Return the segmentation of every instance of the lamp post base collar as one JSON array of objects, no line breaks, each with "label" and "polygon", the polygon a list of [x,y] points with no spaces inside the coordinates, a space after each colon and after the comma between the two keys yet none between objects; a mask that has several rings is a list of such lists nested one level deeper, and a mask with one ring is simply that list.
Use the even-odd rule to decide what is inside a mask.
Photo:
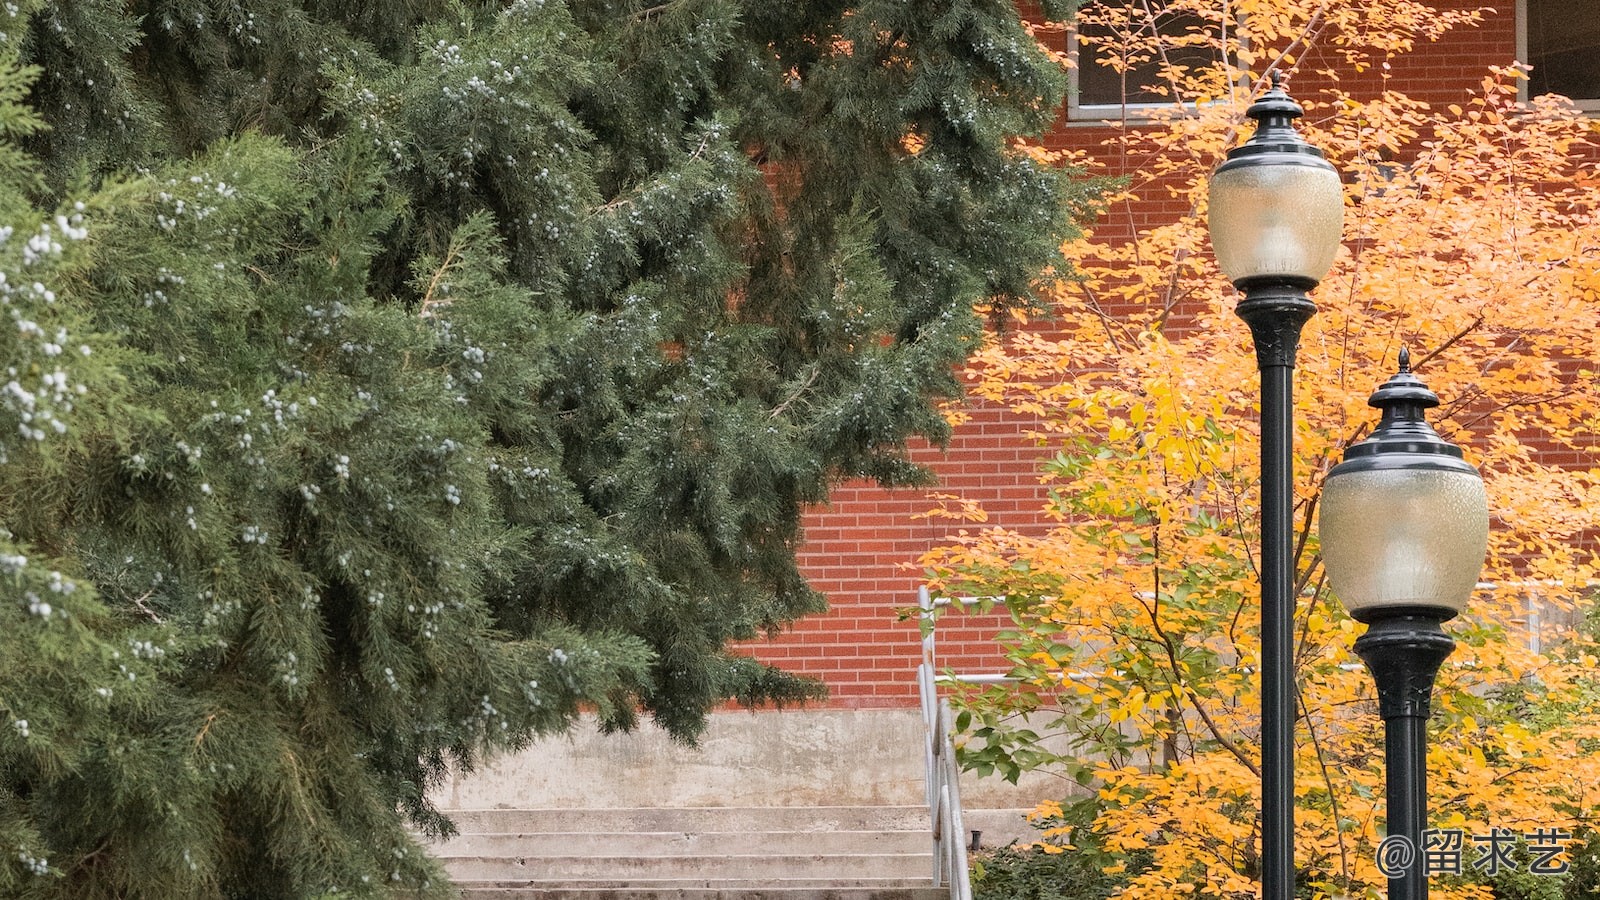
[{"label": "lamp post base collar", "polygon": [[1455,614],[1452,610],[1401,607],[1367,611],[1361,618],[1369,623],[1369,629],[1355,640],[1353,648],[1372,673],[1378,689],[1380,714],[1386,720],[1399,717],[1427,718],[1431,713],[1430,699],[1439,667],[1455,648],[1455,642],[1440,628],[1440,623]]},{"label": "lamp post base collar", "polygon": [[1308,298],[1307,290],[1316,283],[1301,279],[1269,278],[1247,278],[1236,283],[1246,296],[1236,305],[1235,313],[1251,327],[1259,368],[1264,369],[1272,367],[1293,368],[1303,326],[1318,311],[1315,303]]}]

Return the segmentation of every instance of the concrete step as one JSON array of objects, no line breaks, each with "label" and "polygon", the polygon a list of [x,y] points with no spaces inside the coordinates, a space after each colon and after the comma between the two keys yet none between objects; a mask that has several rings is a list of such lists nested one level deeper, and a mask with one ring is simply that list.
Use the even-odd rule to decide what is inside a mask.
[{"label": "concrete step", "polygon": [[705,856],[682,855],[584,856],[459,856],[441,859],[453,879],[506,881],[559,878],[568,883],[583,879],[635,880],[640,879],[717,879],[874,878],[931,878],[931,848],[921,853],[879,854],[744,854]]},{"label": "concrete step", "polygon": [[933,861],[927,809],[919,806],[603,808],[599,809],[484,809],[451,811],[460,835],[430,848],[462,891],[463,900],[761,900],[931,900],[948,896],[948,889],[932,890]]},{"label": "concrete step", "polygon": [[857,831],[926,831],[930,825],[927,806],[909,806],[612,808],[576,809],[459,809],[446,812],[462,834],[505,833],[620,832]]},{"label": "concrete step", "polygon": [[944,887],[909,887],[884,881],[873,884],[854,884],[826,879],[820,882],[789,882],[780,887],[767,882],[718,882],[718,887],[710,887],[704,882],[695,886],[679,886],[673,882],[614,884],[607,886],[572,886],[568,884],[505,884],[501,882],[456,882],[463,900],[949,900],[950,892]]},{"label": "concrete step", "polygon": [[[616,831],[604,832],[539,832],[467,833],[434,845],[431,853],[441,859],[469,856],[529,857],[690,856],[769,854],[848,854],[927,853],[931,839],[926,831],[740,831],[684,830],[655,832]],[[721,823],[693,823],[704,827]]]}]

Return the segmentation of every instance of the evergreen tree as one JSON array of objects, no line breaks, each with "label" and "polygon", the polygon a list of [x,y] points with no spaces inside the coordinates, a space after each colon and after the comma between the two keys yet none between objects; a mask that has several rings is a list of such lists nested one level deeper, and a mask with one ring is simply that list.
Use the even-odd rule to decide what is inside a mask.
[{"label": "evergreen tree", "polygon": [[623,729],[642,711],[687,741],[718,702],[781,703],[817,696],[819,687],[726,650],[822,606],[794,566],[801,511],[841,476],[911,485],[926,477],[903,456],[908,437],[946,435],[936,402],[959,391],[952,371],[980,336],[974,305],[1029,304],[1031,279],[1055,262],[1080,195],[1064,173],[1036,165],[1009,137],[1047,127],[1059,100],[1059,75],[1001,0],[771,4],[719,0],[344,4],[306,0],[32,1],[0,10],[0,299],[16,328],[0,329],[0,529],[0,710],[0,894],[44,898],[443,896],[446,888],[405,827],[448,831],[424,793],[447,769],[567,728],[584,708]]}]

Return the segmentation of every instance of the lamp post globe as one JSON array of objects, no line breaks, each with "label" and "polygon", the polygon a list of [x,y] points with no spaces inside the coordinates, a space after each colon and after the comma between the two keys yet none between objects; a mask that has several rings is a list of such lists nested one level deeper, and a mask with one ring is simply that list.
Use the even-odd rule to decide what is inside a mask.
[{"label": "lamp post globe", "polygon": [[1317,310],[1307,293],[1325,276],[1340,246],[1344,201],[1340,176],[1319,150],[1302,139],[1293,124],[1304,112],[1288,95],[1274,70],[1271,87],[1246,112],[1258,125],[1249,141],[1231,151],[1210,179],[1208,224],[1214,251],[1223,274],[1244,294],[1235,311],[1250,327],[1261,376],[1261,650],[1262,776],[1261,880],[1263,900],[1292,900],[1295,893],[1294,843],[1294,724],[1297,705],[1293,663],[1295,607],[1295,555],[1293,535],[1293,370],[1302,328]]},{"label": "lamp post globe", "polygon": [[1379,424],[1369,437],[1347,449],[1344,460],[1330,471],[1323,489],[1319,527],[1322,553],[1331,586],[1354,618],[1367,623],[1396,609],[1422,611],[1445,620],[1461,612],[1477,582],[1487,547],[1488,519],[1486,494],[1478,470],[1464,459],[1461,449],[1443,440],[1423,418],[1424,410],[1438,406],[1439,398],[1410,371],[1409,352],[1402,350],[1398,372],[1373,394],[1368,404],[1382,411]]},{"label": "lamp post globe", "polygon": [[1439,404],[1439,398],[1410,371],[1409,353],[1401,350],[1398,372],[1374,393],[1368,403],[1381,410],[1381,421],[1369,437],[1347,449],[1344,460],[1330,471],[1323,488],[1318,531],[1329,583],[1353,617],[1369,626],[1352,647],[1372,672],[1379,695],[1379,710],[1385,724],[1387,842],[1399,842],[1396,853],[1379,855],[1395,864],[1387,868],[1390,900],[1424,900],[1428,895],[1422,840],[1427,818],[1425,731],[1436,674],[1455,644],[1439,625],[1461,612],[1476,584],[1487,548],[1488,513],[1485,489],[1477,469],[1463,459],[1462,450],[1439,436],[1424,420],[1424,411]]},{"label": "lamp post globe", "polygon": [[1253,281],[1286,282],[1310,288],[1324,278],[1339,248],[1343,222],[1344,196],[1340,176],[1319,150],[1302,139],[1291,123],[1304,114],[1302,108],[1287,95],[1275,70],[1271,88],[1246,111],[1259,125],[1250,140],[1231,151],[1210,180],[1208,225],[1216,259],[1225,275],[1242,289]]}]

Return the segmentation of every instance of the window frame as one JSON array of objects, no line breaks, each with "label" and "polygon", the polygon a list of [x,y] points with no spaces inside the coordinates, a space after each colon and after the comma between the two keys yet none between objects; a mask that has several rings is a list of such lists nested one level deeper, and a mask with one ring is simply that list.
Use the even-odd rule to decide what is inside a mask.
[{"label": "window frame", "polygon": [[[1515,51],[1518,62],[1525,65],[1531,65],[1528,23],[1528,5],[1531,0],[1515,0]],[[1592,116],[1600,115],[1600,96],[1592,98],[1569,98],[1576,108]],[[1529,80],[1521,79],[1518,85],[1518,100],[1525,104],[1531,101]]]}]

